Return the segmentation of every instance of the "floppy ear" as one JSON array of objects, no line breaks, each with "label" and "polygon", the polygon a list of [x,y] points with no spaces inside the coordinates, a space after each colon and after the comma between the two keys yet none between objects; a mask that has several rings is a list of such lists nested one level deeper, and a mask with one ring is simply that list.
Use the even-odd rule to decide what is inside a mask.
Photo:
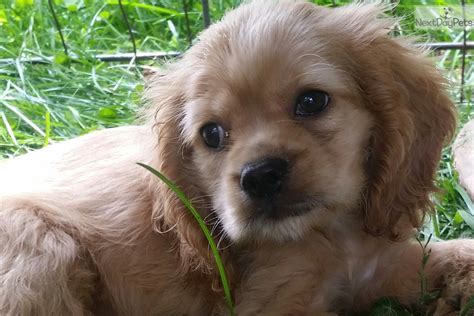
[{"label": "floppy ear", "polygon": [[346,15],[341,21],[346,25],[350,53],[353,59],[356,78],[365,98],[365,103],[376,120],[372,133],[368,163],[368,179],[363,209],[367,231],[375,235],[387,235],[393,238],[403,235],[410,226],[420,227],[424,212],[432,209],[430,194],[436,190],[434,177],[445,141],[451,138],[455,129],[455,107],[445,91],[446,83],[430,59],[403,39],[394,40],[387,35],[391,21],[385,18],[379,19],[384,8],[373,6],[354,7],[360,14],[351,14],[349,10],[342,12],[341,16]]},{"label": "floppy ear", "polygon": [[[199,195],[197,187],[192,184],[192,162],[190,158],[192,152],[191,148],[182,141],[181,124],[184,114],[185,95],[182,90],[186,85],[180,80],[179,61],[175,68],[166,73],[155,72],[147,80],[147,87],[145,95],[149,108],[145,114],[153,127],[157,140],[152,166],[177,185],[193,203],[203,218],[207,215],[206,211],[193,199]],[[207,242],[196,221],[190,212],[177,197],[175,193],[156,177],[150,174],[151,189],[154,197],[153,218],[156,231],[163,233],[175,234],[174,245],[178,254],[183,272],[203,270],[207,273],[215,270],[215,264]]]}]

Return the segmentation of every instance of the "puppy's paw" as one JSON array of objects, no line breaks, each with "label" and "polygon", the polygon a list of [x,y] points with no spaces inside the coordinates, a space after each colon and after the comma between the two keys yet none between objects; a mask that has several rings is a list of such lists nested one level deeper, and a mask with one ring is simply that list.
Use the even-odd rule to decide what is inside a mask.
[{"label": "puppy's paw", "polygon": [[443,290],[441,296],[437,301],[436,307],[435,316],[448,315],[461,315],[474,316],[474,260],[465,258],[456,258],[451,270],[447,271],[444,277],[445,288]]},{"label": "puppy's paw", "polygon": [[442,313],[438,313],[438,315],[451,315],[450,312],[457,312],[452,315],[458,315],[459,310],[464,315],[474,316],[474,306],[472,306],[474,299],[474,271],[464,274],[460,274],[453,276],[451,275],[447,282],[445,290],[442,296],[438,301],[437,311],[445,311]]},{"label": "puppy's paw", "polygon": [[449,301],[444,298],[440,298],[436,301],[435,312],[434,310],[433,316],[452,316],[459,315],[459,306],[457,305],[452,306],[454,305]]}]

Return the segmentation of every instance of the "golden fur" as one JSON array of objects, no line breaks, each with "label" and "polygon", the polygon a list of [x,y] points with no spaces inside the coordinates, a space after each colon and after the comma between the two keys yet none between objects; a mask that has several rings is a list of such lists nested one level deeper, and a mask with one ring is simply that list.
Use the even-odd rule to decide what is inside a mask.
[{"label": "golden fur", "polygon": [[[393,39],[387,34],[393,21],[382,17],[383,7],[376,5],[353,5],[333,10],[298,1],[263,1],[245,4],[202,33],[198,42],[178,61],[150,79],[146,95],[149,105],[146,125],[98,131],[1,163],[0,167],[0,315],[82,315],[86,314],[155,315],[205,315],[226,313],[223,295],[208,245],[191,215],[162,183],[134,163],[141,162],[154,166],[184,189],[213,229],[229,273],[238,315],[320,315],[364,310],[380,297],[391,296],[408,305],[419,303],[422,248],[413,241],[414,228],[421,226],[423,214],[431,209],[430,194],[435,190],[433,178],[444,142],[452,136],[455,127],[454,108],[445,91],[444,81],[429,59],[403,39]],[[311,211],[277,220],[254,216],[256,210],[240,188],[238,180],[243,164],[270,156],[282,156],[292,162],[285,196],[276,203],[290,209],[303,199],[311,200]],[[437,313],[448,314],[456,308],[446,303],[451,296],[462,295],[462,304],[474,290],[474,241],[461,240],[432,244],[426,272],[430,289],[446,287]],[[332,98],[327,109],[318,116],[299,120],[293,116],[296,96],[305,89],[326,90]],[[222,151],[209,150],[201,139],[200,128],[207,122],[219,122],[229,133]]]}]

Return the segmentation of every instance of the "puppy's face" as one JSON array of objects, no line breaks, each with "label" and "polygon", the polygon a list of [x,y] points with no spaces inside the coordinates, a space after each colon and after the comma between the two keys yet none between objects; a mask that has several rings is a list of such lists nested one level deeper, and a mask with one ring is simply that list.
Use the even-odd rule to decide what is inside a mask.
[{"label": "puppy's face", "polygon": [[[296,1],[259,0],[243,6],[227,15],[223,21],[210,27],[168,74],[161,84],[151,85],[147,98],[158,104],[157,121],[161,127],[159,131],[161,170],[178,181],[196,195],[209,197],[212,210],[217,214],[224,231],[234,240],[279,240],[298,239],[311,229],[341,220],[341,216],[359,217],[368,232],[374,235],[395,236],[406,233],[421,224],[421,212],[430,208],[430,194],[435,189],[433,179],[444,140],[453,133],[455,125],[454,107],[443,88],[443,80],[429,59],[403,42],[391,38],[386,34],[393,21],[379,17],[384,9],[375,5],[359,5],[330,9]],[[176,217],[169,216],[168,227],[176,224]],[[178,205],[169,205],[165,210],[175,210]]]},{"label": "puppy's face", "polygon": [[223,23],[215,26],[188,55],[199,61],[193,65],[194,72],[188,80],[183,128],[185,140],[193,147],[193,161],[198,172],[199,184],[209,190],[214,210],[218,215],[226,233],[234,240],[267,238],[280,240],[295,239],[332,216],[336,212],[347,211],[357,205],[364,179],[364,163],[372,118],[364,108],[355,83],[342,63],[336,64],[330,55],[338,53],[332,46],[336,44],[319,37],[312,27],[319,13],[312,6],[292,4],[266,12],[250,12],[261,7],[242,8]]}]

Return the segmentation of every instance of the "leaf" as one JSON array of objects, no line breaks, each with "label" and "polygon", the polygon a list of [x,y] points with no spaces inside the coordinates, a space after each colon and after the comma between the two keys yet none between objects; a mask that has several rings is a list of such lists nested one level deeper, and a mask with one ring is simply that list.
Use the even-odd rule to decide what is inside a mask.
[{"label": "leaf", "polygon": [[53,60],[54,63],[62,65],[67,63],[69,61],[69,57],[63,52],[58,52],[60,53],[55,54]]},{"label": "leaf", "polygon": [[107,18],[108,20],[111,15],[109,11],[102,11],[99,15],[100,18],[106,20]]},{"label": "leaf", "polygon": [[463,218],[467,225],[472,229],[474,229],[474,216],[463,210],[458,210],[459,215]]},{"label": "leaf", "polygon": [[112,108],[101,108],[99,111],[98,115],[100,118],[107,119],[113,119],[117,118],[118,115],[116,110]]},{"label": "leaf", "polygon": [[137,84],[135,87],[135,92],[139,93],[143,93],[144,89],[144,85],[142,84]]},{"label": "leaf", "polygon": [[78,9],[77,5],[73,4],[72,5],[68,5],[67,8],[68,11],[72,12],[76,12]]},{"label": "leaf", "polygon": [[455,214],[454,218],[452,219],[454,219],[454,223],[456,224],[460,224],[464,222],[465,221],[461,214],[460,215],[459,209]]}]

